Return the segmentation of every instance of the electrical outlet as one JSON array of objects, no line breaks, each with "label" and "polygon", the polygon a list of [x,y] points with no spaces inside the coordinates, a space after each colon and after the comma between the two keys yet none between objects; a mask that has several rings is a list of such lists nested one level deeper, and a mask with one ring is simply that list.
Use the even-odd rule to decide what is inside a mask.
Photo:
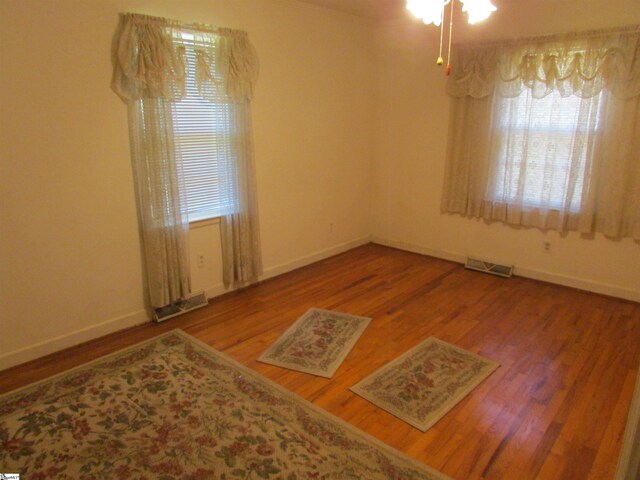
[{"label": "electrical outlet", "polygon": [[551,253],[551,242],[549,241],[545,241],[543,245],[544,251],[546,253]]},{"label": "electrical outlet", "polygon": [[203,268],[205,265],[205,257],[204,253],[199,253],[197,256],[197,264],[199,268]]}]

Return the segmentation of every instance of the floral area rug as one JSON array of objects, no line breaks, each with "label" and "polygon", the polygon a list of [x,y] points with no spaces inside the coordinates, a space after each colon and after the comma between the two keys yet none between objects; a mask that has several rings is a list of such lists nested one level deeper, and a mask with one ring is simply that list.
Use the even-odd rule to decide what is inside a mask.
[{"label": "floral area rug", "polygon": [[471,353],[435,338],[431,337],[370,375],[350,389],[357,394],[422,431],[426,431],[495,370],[500,365],[493,361]]},{"label": "floral area rug", "polygon": [[334,374],[370,322],[370,318],[357,316],[314,308],[309,310],[301,317],[266,351],[257,360],[286,368],[329,378]]},{"label": "floral area rug", "polygon": [[46,380],[0,397],[0,464],[2,471],[20,473],[29,480],[54,479],[176,479],[185,480],[210,479],[446,479],[443,475],[405,456],[300,398],[179,330],[168,333]]}]

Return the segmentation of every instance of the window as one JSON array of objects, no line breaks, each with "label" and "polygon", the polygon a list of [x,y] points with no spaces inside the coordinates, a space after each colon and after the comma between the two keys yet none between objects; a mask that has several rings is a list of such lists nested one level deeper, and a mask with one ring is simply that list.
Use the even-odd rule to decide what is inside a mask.
[{"label": "window", "polygon": [[580,32],[458,46],[453,56],[457,60],[447,82],[447,92],[452,99],[448,145],[441,208],[445,212],[518,226],[539,228],[543,230],[598,232],[613,238],[629,237],[640,238],[640,172],[638,160],[640,149],[640,64],[640,29],[634,27],[594,32]]},{"label": "window", "polygon": [[230,214],[233,210],[232,177],[232,154],[230,137],[231,111],[234,108],[227,103],[215,103],[202,98],[196,86],[195,66],[196,62],[195,44],[192,35],[182,31],[177,39],[185,48],[187,62],[186,95],[179,101],[175,102],[173,111],[174,139],[178,155],[182,163],[188,208],[189,222],[207,219]]},{"label": "window", "polygon": [[563,97],[556,89],[543,98],[534,98],[531,89],[527,88],[519,96],[512,98],[498,98],[494,111],[500,126],[496,130],[498,148],[493,172],[492,191],[488,194],[494,200],[509,204],[520,203],[524,208],[567,209],[572,212],[580,211],[584,183],[590,163],[589,158],[596,133],[599,129],[604,93],[588,99],[582,99],[574,95]]},{"label": "window", "polygon": [[223,278],[224,286],[236,286],[255,281],[262,273],[251,126],[250,104],[258,74],[258,58],[246,32],[197,24],[184,24],[174,20],[123,12],[112,43],[112,88],[127,105],[133,170],[136,186],[136,195],[145,256],[150,306],[160,308],[188,297],[190,292],[190,276],[188,256],[188,230],[190,221],[220,216]]}]

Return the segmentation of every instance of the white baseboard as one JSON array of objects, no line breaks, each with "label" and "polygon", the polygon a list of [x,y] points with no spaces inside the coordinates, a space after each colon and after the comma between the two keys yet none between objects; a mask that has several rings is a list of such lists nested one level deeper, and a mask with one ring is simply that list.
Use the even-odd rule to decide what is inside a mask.
[{"label": "white baseboard", "polygon": [[[267,268],[258,280],[266,280],[322,260],[371,242],[369,235],[358,239],[342,243],[320,251],[315,252],[282,264]],[[223,284],[220,284],[207,287],[204,290],[207,300],[216,297],[233,290],[234,289],[226,289]]]},{"label": "white baseboard", "polygon": [[[126,328],[148,322],[147,311],[141,310],[117,318],[108,320],[79,330],[12,351],[0,354],[0,370],[8,368],[43,356]],[[370,242],[460,263],[465,263],[466,255],[460,253],[434,249],[405,242],[377,237],[370,238],[369,236],[347,242],[268,268],[262,276],[262,281],[344,252]],[[608,295],[633,301],[640,302],[640,291],[633,290],[539,270],[516,266],[513,274],[525,277]],[[229,291],[221,284],[205,288],[206,298],[214,298]]]},{"label": "white baseboard", "polygon": [[[80,329],[73,332],[39,342],[35,344],[5,353],[0,354],[0,370],[8,368],[100,337],[114,332],[151,321],[146,311],[141,310],[129,314]],[[352,249],[370,242],[369,236],[340,244],[267,269],[261,277],[261,280],[268,279]],[[204,288],[206,298],[213,298],[230,291],[221,284]]]},{"label": "white baseboard", "polygon": [[625,288],[617,286],[583,279],[575,277],[565,276],[551,272],[521,267],[516,267],[513,274],[533,279],[540,280],[561,285],[614,297],[640,303],[640,291]]},{"label": "white baseboard", "polygon": [[204,292],[205,296],[207,299],[211,299],[219,296],[225,293],[232,291],[234,289],[229,289],[225,288],[223,284],[219,284],[217,285],[211,286],[204,288]]},{"label": "white baseboard", "polygon": [[466,255],[447,251],[434,249],[427,247],[392,239],[388,239],[374,236],[371,241],[373,243],[415,253],[464,264],[466,260]]},{"label": "white baseboard", "polygon": [[149,322],[150,320],[145,309],[122,316],[101,322],[72,332],[39,342],[35,344],[5,353],[0,354],[0,370],[4,369],[77,345],[126,328]]},{"label": "white baseboard", "polygon": [[[526,267],[515,266],[513,273],[515,275],[556,284],[570,287],[636,302],[640,302],[640,290],[634,290],[612,285],[559,274],[552,272]],[[374,236],[371,241],[374,243],[412,252],[443,259],[459,263],[465,263],[466,259],[466,255],[461,253],[434,249],[427,247],[391,239],[382,238]]]},{"label": "white baseboard", "polygon": [[263,280],[277,276],[310,264],[347,251],[370,242],[372,237],[367,236],[358,239],[342,243],[326,249],[293,260],[282,264],[271,267],[265,270],[264,273],[260,279]]}]

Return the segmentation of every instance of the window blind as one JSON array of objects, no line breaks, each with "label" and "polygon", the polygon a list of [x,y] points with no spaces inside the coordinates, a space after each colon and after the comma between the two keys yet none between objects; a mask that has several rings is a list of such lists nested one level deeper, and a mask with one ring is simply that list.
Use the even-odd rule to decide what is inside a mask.
[{"label": "window blind", "polygon": [[174,104],[174,117],[175,143],[178,156],[182,162],[190,222],[226,215],[233,211],[232,180],[232,159],[230,123],[230,108],[228,104],[215,103],[202,99],[196,87],[195,76],[195,68],[196,56],[193,42],[186,33],[179,39],[185,47],[188,69],[186,84],[186,95],[179,101]]}]

